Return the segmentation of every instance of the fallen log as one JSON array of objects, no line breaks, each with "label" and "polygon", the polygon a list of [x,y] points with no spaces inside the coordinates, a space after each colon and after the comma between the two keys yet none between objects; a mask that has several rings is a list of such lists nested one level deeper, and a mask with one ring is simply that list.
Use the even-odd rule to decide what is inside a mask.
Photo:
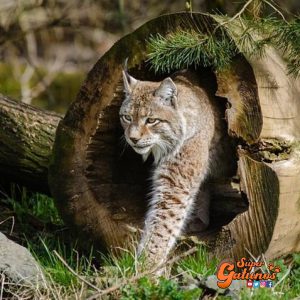
[{"label": "fallen log", "polygon": [[62,117],[54,113],[41,110],[36,108],[13,100],[0,94],[0,163],[1,183],[13,182],[27,186],[32,190],[50,194],[48,183],[48,168],[50,156],[55,137],[55,132],[58,124]]}]

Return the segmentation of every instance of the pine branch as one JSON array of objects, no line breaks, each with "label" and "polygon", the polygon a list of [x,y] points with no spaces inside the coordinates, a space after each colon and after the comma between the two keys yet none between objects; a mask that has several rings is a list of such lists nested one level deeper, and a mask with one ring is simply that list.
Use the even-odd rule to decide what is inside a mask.
[{"label": "pine branch", "polygon": [[192,65],[198,66],[200,65],[205,67],[210,66],[217,68],[225,67],[230,63],[231,59],[235,54],[234,48],[232,42],[228,39],[224,37],[221,38],[211,35],[199,33],[193,30],[187,32],[179,30],[170,34],[165,37],[159,34],[151,37],[148,43],[148,56],[155,71],[158,72],[169,72],[173,70],[186,68]]},{"label": "pine branch", "polygon": [[220,22],[212,34],[206,34],[193,30],[187,31],[178,30],[164,37],[161,35],[152,36],[148,42],[148,56],[153,68],[157,72],[170,72],[175,70],[187,68],[192,65],[197,66],[211,67],[214,69],[221,69],[229,65],[233,58],[238,52],[248,56],[262,57],[265,53],[265,46],[270,45],[279,50],[287,62],[288,73],[296,76],[300,76],[300,21],[299,17],[289,23],[282,19],[277,19],[270,17],[257,19],[242,19],[236,20],[244,30],[238,34],[233,30],[233,25],[229,22]]},{"label": "pine branch", "polygon": [[299,17],[289,23],[281,26],[278,26],[278,30],[276,34],[273,39],[273,43],[283,52],[284,56],[287,60],[288,72],[296,76],[300,76],[300,21]]}]

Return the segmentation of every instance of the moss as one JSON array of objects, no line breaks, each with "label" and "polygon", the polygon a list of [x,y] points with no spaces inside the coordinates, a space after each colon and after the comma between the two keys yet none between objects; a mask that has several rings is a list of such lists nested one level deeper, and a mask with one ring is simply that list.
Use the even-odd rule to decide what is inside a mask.
[{"label": "moss", "polygon": [[252,154],[254,154],[259,157],[262,161],[269,162],[273,162],[278,161],[285,160],[289,159],[295,144],[292,144],[291,142],[283,140],[273,139],[263,139],[258,143],[250,146],[249,149]]}]

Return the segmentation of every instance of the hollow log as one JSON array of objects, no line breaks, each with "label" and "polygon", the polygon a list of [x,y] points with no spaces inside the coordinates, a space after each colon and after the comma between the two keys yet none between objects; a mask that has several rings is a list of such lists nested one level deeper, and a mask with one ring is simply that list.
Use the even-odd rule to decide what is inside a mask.
[{"label": "hollow log", "polygon": [[50,194],[48,183],[48,168],[50,156],[55,137],[55,132],[58,124],[62,117],[54,113],[41,110],[29,105],[24,104],[13,100],[0,94],[0,164],[1,184],[9,182],[14,182],[28,187],[32,190]]},{"label": "hollow log", "polygon": [[[284,61],[274,49],[268,48],[265,57],[258,59],[240,55],[234,58],[230,68],[216,72],[201,68],[196,69],[201,76],[207,78],[207,88],[214,89],[220,102],[227,101],[229,107],[223,112],[228,124],[228,134],[238,143],[235,159],[239,162],[235,176],[226,176],[219,181],[210,183],[213,196],[211,211],[211,225],[206,232],[199,233],[201,237],[209,236],[213,243],[214,252],[221,256],[239,258],[250,253],[255,256],[265,252],[269,259],[300,249],[299,237],[300,229],[300,191],[296,183],[300,178],[299,158],[297,145],[300,133],[300,124],[299,81],[286,74]],[[81,88],[77,98],[58,127],[49,177],[51,190],[66,221],[97,243],[101,243],[108,247],[122,246],[143,223],[147,204],[146,196],[150,165],[142,163],[141,159],[128,148],[124,148],[120,141],[122,133],[118,117],[118,111],[123,98],[121,83],[121,71],[124,60],[129,57],[129,71],[133,76],[142,80],[158,81],[170,74],[156,75],[147,64],[147,46],[145,42],[152,35],[158,33],[164,36],[178,29],[186,30],[195,29],[206,33],[216,27],[219,20],[210,15],[179,13],[159,17],[147,23],[119,41],[101,58],[90,72]],[[239,24],[235,22],[235,33],[230,37],[234,40],[238,33]]]},{"label": "hollow log", "polygon": [[[266,55],[260,59],[241,55],[235,57],[229,69],[215,72],[206,68],[197,67],[196,71],[207,81],[207,89],[214,92],[223,110],[228,127],[228,135],[237,143],[236,154],[232,159],[238,162],[235,176],[228,174],[218,181],[209,183],[213,198],[211,208],[211,226],[204,232],[198,232],[199,236],[210,240],[213,252],[222,257],[232,257],[239,258],[250,253],[255,256],[264,253],[269,259],[295,251],[300,251],[299,235],[300,231],[300,190],[297,184],[300,178],[299,156],[300,125],[299,80],[287,75],[284,61],[276,50],[267,47]],[[96,244],[112,247],[122,246],[142,227],[147,206],[148,179],[152,163],[143,163],[140,157],[121,143],[122,130],[119,123],[118,113],[123,97],[121,82],[121,71],[125,58],[129,58],[129,71],[133,76],[142,80],[160,80],[170,74],[155,74],[147,63],[147,46],[145,42],[150,36],[157,33],[165,35],[177,29],[188,30],[192,28],[204,32],[211,31],[219,22],[218,17],[199,14],[180,13],[159,17],[147,23],[119,41],[100,59],[89,73],[77,97],[58,126],[49,169],[49,183],[51,191],[66,222]],[[14,119],[14,109],[11,113],[1,101],[1,114],[6,113],[6,118],[1,125],[1,151],[4,155],[0,155],[1,173],[17,177],[37,187],[44,186],[55,129],[60,117],[23,106],[19,112],[21,121],[28,114],[23,123]],[[239,24],[235,23],[232,40],[238,36]],[[13,135],[14,124],[20,124],[17,128],[20,133]],[[39,121],[35,122],[35,115]]]}]

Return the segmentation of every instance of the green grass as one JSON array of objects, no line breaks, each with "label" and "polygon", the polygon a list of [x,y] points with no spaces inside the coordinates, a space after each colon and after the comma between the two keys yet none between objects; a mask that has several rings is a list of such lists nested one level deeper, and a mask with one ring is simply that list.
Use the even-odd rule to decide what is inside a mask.
[{"label": "green grass", "polygon": [[90,250],[90,254],[87,256],[78,254],[76,243],[68,245],[64,244],[60,239],[51,237],[45,237],[39,236],[39,242],[31,243],[29,240],[27,247],[43,268],[47,276],[51,278],[53,282],[68,288],[73,286],[80,285],[80,280],[69,270],[55,253],[54,250],[58,253],[73,270],[78,274],[84,274],[84,276],[92,276],[94,273],[93,263],[94,253],[93,249]]},{"label": "green grass", "polygon": [[[133,276],[140,274],[136,269],[136,259],[134,254],[127,250],[122,251],[120,256],[99,254],[95,250],[91,249],[85,253],[79,250],[78,244],[74,240],[64,237],[69,235],[69,231],[64,234],[64,226],[57,211],[52,198],[39,194],[28,193],[25,189],[18,191],[18,200],[14,200],[14,192],[11,198],[0,199],[0,203],[10,207],[16,218],[17,228],[22,228],[21,236],[25,235],[24,244],[37,259],[48,279],[47,289],[30,290],[30,297],[37,299],[45,298],[50,299],[85,299],[97,291],[83,284],[81,277],[102,290],[121,283],[121,287],[110,295],[110,299],[134,300],[145,299],[174,299],[178,300],[185,299],[199,299],[205,291],[205,287],[199,283],[199,279],[204,279],[208,276],[216,274],[219,261],[208,254],[207,248],[203,245],[198,245],[198,251],[190,256],[184,257],[170,267],[165,277],[156,278],[152,276],[145,276],[132,280]],[[300,295],[300,254],[293,254],[290,267],[290,274],[284,277],[288,271],[288,267],[283,260],[279,260],[274,263],[282,268],[276,282],[283,280],[273,289],[266,288],[250,289],[245,287],[238,295],[239,299],[257,299],[262,300],[293,299]],[[41,224],[52,224],[56,230],[48,230],[46,226],[37,230],[30,221],[33,217],[39,220]],[[17,292],[20,297],[28,294],[28,287],[24,287]],[[216,299],[232,299],[225,295],[218,295]],[[94,257],[103,257],[97,261]],[[9,294],[9,286],[6,290]],[[70,267],[75,273],[71,272]],[[60,258],[55,253],[59,254]]]},{"label": "green grass", "polygon": [[108,256],[109,255],[102,255],[102,267],[105,271],[107,273],[112,277],[124,278],[132,276],[134,276],[136,272],[136,261],[134,253],[131,253],[131,252],[124,249],[124,251],[121,251],[121,255],[117,257],[117,256],[112,254]]},{"label": "green grass", "polygon": [[[61,219],[54,203],[53,199],[45,195],[37,193],[30,193],[24,188],[22,189],[16,186],[12,185],[11,193],[12,195],[11,197],[7,197],[1,201],[9,205],[19,221],[25,228],[28,224],[28,219],[34,217],[43,223],[50,223],[56,225],[62,225],[63,223],[62,219]],[[20,194],[19,200],[17,201],[14,200],[16,193]]]},{"label": "green grass", "polygon": [[[26,242],[25,245],[39,262],[43,268],[46,274],[50,277],[53,282],[65,287],[69,287],[78,284],[78,278],[67,269],[59,258],[54,254],[54,250],[58,253],[75,272],[87,275],[92,273],[92,261],[94,257],[94,252],[92,248],[88,256],[82,255],[76,250],[78,246],[76,241],[63,240],[63,235],[60,234],[64,227],[63,221],[60,217],[54,202],[53,198],[37,193],[30,193],[24,188],[22,189],[12,184],[11,196],[1,200],[1,202],[9,206],[15,215],[16,221],[22,229],[22,236]],[[50,225],[54,226],[54,232],[47,231],[45,226]],[[18,201],[14,200],[15,194],[18,194]],[[40,228],[37,230],[34,225],[38,223]]]},{"label": "green grass", "polygon": [[177,266],[178,270],[187,272],[193,276],[199,276],[199,275],[203,277],[211,275],[216,273],[218,262],[215,257],[210,257],[205,246],[201,245],[199,245],[198,251],[193,256],[189,256],[182,259]]},{"label": "green grass", "polygon": [[122,290],[120,299],[125,300],[135,300],[139,299],[143,300],[149,299],[158,300],[162,299],[171,300],[188,300],[199,299],[201,293],[201,289],[197,288],[189,289],[182,289],[178,283],[174,281],[164,278],[160,277],[156,283],[155,283],[148,278],[144,277],[138,280],[136,286],[130,285],[125,286]]}]

